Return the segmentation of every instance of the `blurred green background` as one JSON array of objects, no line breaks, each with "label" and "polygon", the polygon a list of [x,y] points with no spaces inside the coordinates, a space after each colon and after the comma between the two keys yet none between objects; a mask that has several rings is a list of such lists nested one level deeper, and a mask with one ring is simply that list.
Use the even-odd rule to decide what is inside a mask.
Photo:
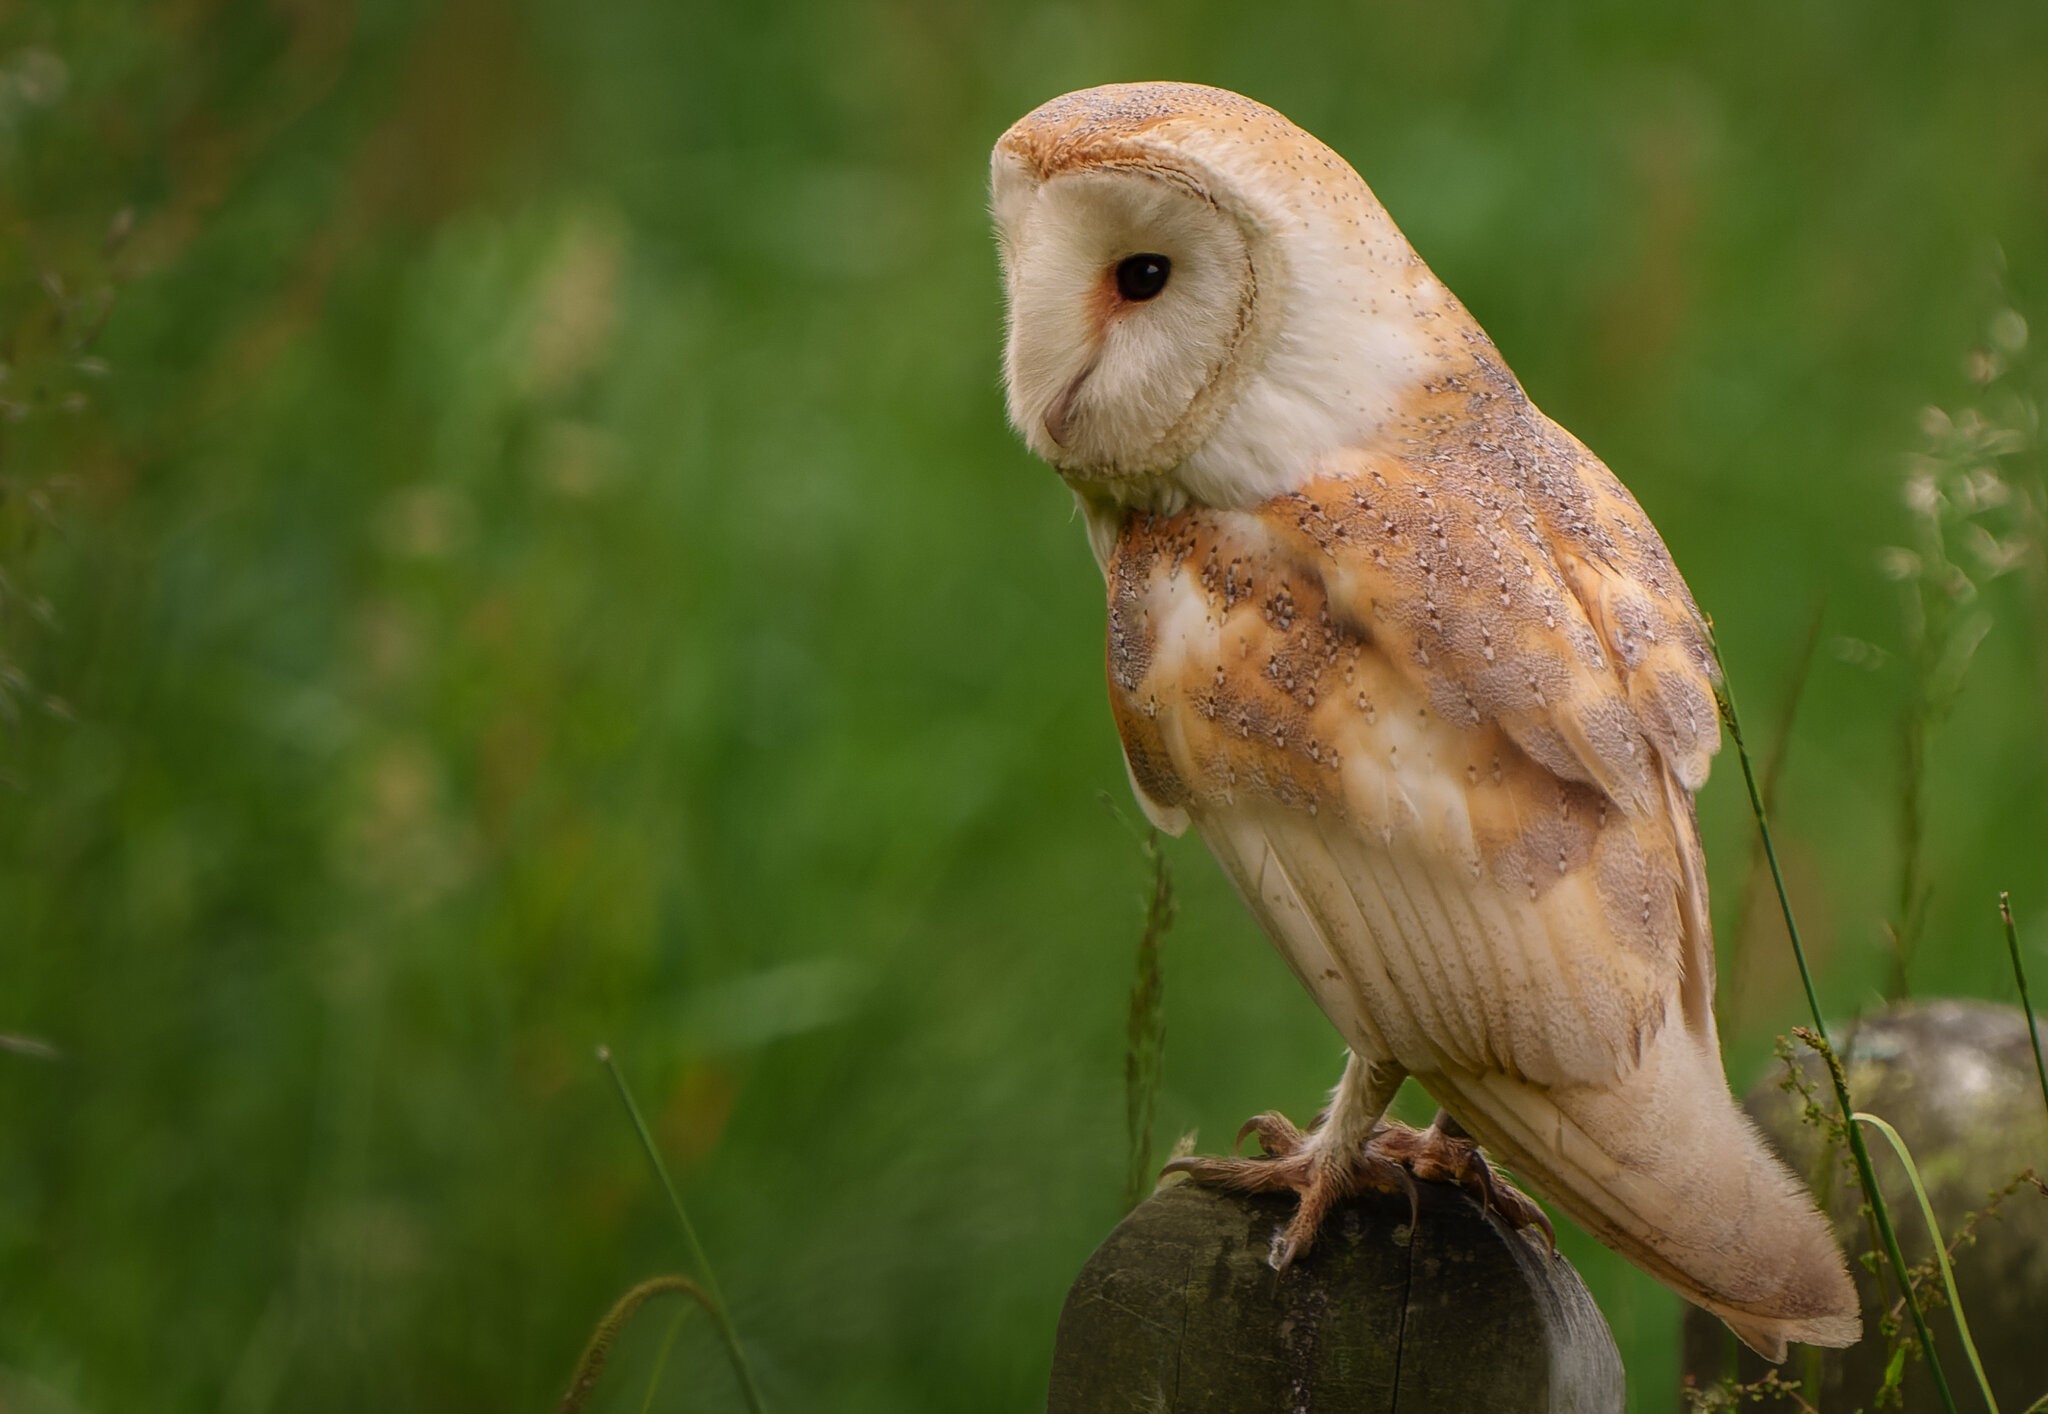
[{"label": "blurred green background", "polygon": [[[2048,330],[2048,8],[2033,0],[1653,7],[1545,4],[965,6],[922,0],[738,5],[73,1],[0,4],[0,661],[9,712],[0,763],[0,1409],[548,1409],[595,1319],[636,1278],[683,1264],[679,1239],[591,1049],[613,1044],[679,1177],[777,1410],[1027,1409],[1040,1403],[1064,1287],[1120,1212],[1124,1011],[1145,875],[1101,680],[1102,592],[1064,489],[1005,429],[998,387],[1000,305],[983,195],[987,148],[1010,120],[1059,91],[1120,78],[1189,77],[1268,100],[1349,156],[1551,413],[1600,451],[1651,511],[1721,632],[1756,735],[1768,743],[1817,603],[1827,610],[1781,788],[1782,839],[1830,1009],[1845,1016],[1881,995],[1897,893],[1905,597],[1881,552],[1917,534],[1903,489],[1929,403],[2023,420],[2012,311]],[[2039,986],[2048,985],[2048,788],[2039,582],[2020,513],[1994,496],[1969,507],[2020,568],[1979,582],[1984,644],[1927,760],[1926,931],[1912,988],[2009,998],[1994,894],[2013,889]],[[1173,845],[1182,919],[1169,940],[1162,1143],[1191,1128],[1215,1148],[1255,1109],[1314,1110],[1341,1050],[1193,841]],[[1781,937],[1759,926],[1730,966],[1753,835],[1731,752],[1705,793],[1731,1075],[1746,1086],[1801,1009]],[[1638,1408],[1673,1406],[1678,1302],[1574,1233],[1566,1235],[1622,1341]],[[736,1409],[713,1339],[696,1319],[679,1332],[656,1407]],[[667,1313],[629,1334],[598,1407],[638,1409]],[[2038,443],[1995,462],[2017,485],[2039,475]]]}]

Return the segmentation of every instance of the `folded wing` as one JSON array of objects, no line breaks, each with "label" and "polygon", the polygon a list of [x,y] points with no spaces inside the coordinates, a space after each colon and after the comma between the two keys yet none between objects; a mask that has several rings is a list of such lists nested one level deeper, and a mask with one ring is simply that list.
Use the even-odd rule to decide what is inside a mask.
[{"label": "folded wing", "polygon": [[1854,1298],[1831,1236],[1796,1183],[1749,1132],[1726,1089],[1712,1019],[1712,946],[1692,799],[1719,741],[1710,658],[1697,612],[1649,521],[1598,460],[1549,425],[1510,456],[1502,445],[1356,454],[1296,491],[1249,510],[1129,517],[1109,555],[1111,691],[1133,781],[1156,814],[1192,819],[1294,970],[1356,1050],[1404,1065],[1540,1190],[1655,1275],[1720,1314],[1767,1354],[1788,1338],[1839,1344],[1855,1335]]},{"label": "folded wing", "polygon": [[[1193,510],[1171,518],[1135,517],[1124,529],[1111,560],[1110,676],[1133,782],[1158,810],[1187,810],[1250,898],[1287,880],[1329,946],[1293,946],[1280,930],[1297,971],[1343,972],[1346,992],[1387,1051],[1411,1071],[1453,1065],[1556,1085],[1622,1073],[1685,1001],[1687,973],[1711,977],[1689,801],[1675,816],[1658,743],[1671,711],[1647,727],[1631,701],[1631,678],[1547,547],[1548,536],[1520,496],[1488,486],[1483,495],[1453,490],[1427,467],[1365,455],[1296,493],[1243,513]],[[1659,701],[1713,701],[1704,674]],[[1691,989],[1697,1023],[1711,1029],[1710,982]],[[1677,655],[1637,656],[1668,674]]]}]

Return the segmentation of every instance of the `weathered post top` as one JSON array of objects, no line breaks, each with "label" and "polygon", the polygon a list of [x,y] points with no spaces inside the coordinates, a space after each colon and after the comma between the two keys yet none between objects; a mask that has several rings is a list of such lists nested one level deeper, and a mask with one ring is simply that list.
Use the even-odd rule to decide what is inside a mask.
[{"label": "weathered post top", "polygon": [[1290,1195],[1242,1195],[1189,1186],[1163,1188],[1130,1214],[1091,1257],[1072,1288],[1059,1321],[1048,1414],[1244,1414],[1304,1410],[1333,1414],[1482,1410],[1503,1414],[1611,1414],[1624,1408],[1624,1375],[1612,1335],[1573,1268],[1532,1234],[1509,1232],[1456,1187],[1424,1182],[1414,1224],[1406,1196],[1369,1194],[1338,1207],[1322,1230],[1314,1252],[1283,1275],[1266,1265],[1272,1235],[1292,1214]]}]

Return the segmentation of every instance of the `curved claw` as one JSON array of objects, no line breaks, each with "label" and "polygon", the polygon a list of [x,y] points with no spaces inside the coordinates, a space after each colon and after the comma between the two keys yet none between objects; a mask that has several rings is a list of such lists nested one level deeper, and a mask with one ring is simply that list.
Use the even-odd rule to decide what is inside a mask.
[{"label": "curved claw", "polygon": [[1343,1154],[1313,1141],[1278,1112],[1264,1112],[1249,1119],[1236,1136],[1240,1146],[1247,1135],[1257,1135],[1264,1154],[1246,1158],[1179,1157],[1165,1163],[1161,1175],[1184,1174],[1197,1184],[1242,1192],[1295,1191],[1302,1199],[1293,1220],[1275,1235],[1268,1263],[1281,1273],[1310,1251],[1325,1216],[1335,1203],[1368,1189],[1405,1193],[1409,1199],[1411,1231],[1420,1220],[1420,1181],[1448,1181],[1464,1189],[1486,1212],[1514,1229],[1538,1227],[1553,1258],[1557,1252],[1554,1228],[1540,1206],[1496,1174],[1471,1138],[1441,1125],[1422,1131],[1383,1121],[1355,1149]]},{"label": "curved claw", "polygon": [[1221,1158],[1183,1157],[1167,1161],[1160,1174],[1185,1174],[1194,1182],[1200,1185],[1240,1192],[1302,1191],[1311,1181],[1305,1155],[1268,1156],[1253,1158]]},{"label": "curved claw", "polygon": [[1512,1231],[1535,1225],[1543,1232],[1551,1258],[1557,1254],[1554,1228],[1540,1206],[1499,1176],[1471,1139],[1438,1130],[1422,1137],[1427,1147],[1411,1161],[1421,1177],[1454,1181],[1478,1201],[1483,1210],[1505,1222]]},{"label": "curved claw", "polygon": [[1405,1164],[1396,1164],[1395,1171],[1410,1203],[1410,1230],[1412,1242],[1412,1235],[1419,1224],[1420,1192],[1413,1175]]},{"label": "curved claw", "polygon": [[1247,1135],[1257,1135],[1263,1154],[1276,1157],[1285,1157],[1301,1149],[1305,1135],[1283,1115],[1275,1111],[1267,1111],[1254,1115],[1243,1124],[1235,1137],[1233,1152],[1241,1147]]},{"label": "curved claw", "polygon": [[1530,1226],[1538,1227],[1544,1236],[1549,1256],[1554,1260],[1558,1254],[1554,1227],[1541,1207],[1512,1187],[1500,1181],[1483,1159],[1478,1162],[1486,1172],[1482,1203],[1489,1211],[1495,1213],[1515,1231]]}]

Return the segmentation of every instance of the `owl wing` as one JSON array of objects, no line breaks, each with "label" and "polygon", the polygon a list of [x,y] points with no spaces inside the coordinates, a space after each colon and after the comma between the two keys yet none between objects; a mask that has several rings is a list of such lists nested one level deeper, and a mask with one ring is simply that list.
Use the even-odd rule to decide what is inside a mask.
[{"label": "owl wing", "polygon": [[1299,490],[1247,511],[1131,517],[1109,555],[1111,691],[1134,783],[1156,813],[1187,812],[1285,957],[1354,1046],[1423,1074],[1454,1068],[1556,1085],[1609,1079],[1635,1065],[1676,1004],[1711,1045],[1711,945],[1691,795],[1718,743],[1710,664],[1696,612],[1647,518],[1599,462],[1560,434],[1548,457],[1520,479],[1470,474],[1418,457],[1360,453]]}]

